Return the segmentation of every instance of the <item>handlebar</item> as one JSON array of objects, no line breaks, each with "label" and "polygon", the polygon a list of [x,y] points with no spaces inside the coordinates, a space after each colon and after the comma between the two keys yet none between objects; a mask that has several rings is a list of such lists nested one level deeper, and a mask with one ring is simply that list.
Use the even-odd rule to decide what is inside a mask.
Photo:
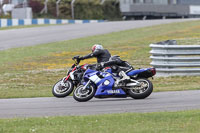
[{"label": "handlebar", "polygon": [[[86,67],[92,69],[101,70],[102,69],[101,65],[98,63],[96,64],[91,64]],[[80,56],[75,56],[71,59],[75,61],[75,65],[78,65],[79,64],[81,60],[80,61]]]},{"label": "handlebar", "polygon": [[75,56],[71,59],[74,60],[76,65],[78,65],[80,63],[80,59],[79,56]]}]

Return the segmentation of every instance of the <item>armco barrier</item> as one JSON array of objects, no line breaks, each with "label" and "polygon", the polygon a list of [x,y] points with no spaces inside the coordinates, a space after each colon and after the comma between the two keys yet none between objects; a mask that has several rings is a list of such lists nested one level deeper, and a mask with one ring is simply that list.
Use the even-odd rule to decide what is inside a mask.
[{"label": "armco barrier", "polygon": [[35,25],[50,24],[78,24],[91,23],[95,23],[106,22],[103,20],[75,20],[59,19],[0,19],[0,28],[3,27],[17,26],[26,25]]},{"label": "armco barrier", "polygon": [[150,57],[152,60],[151,65],[156,68],[157,72],[157,76],[165,76],[184,75],[200,75],[200,45],[177,45],[176,41],[172,40],[169,40],[167,41],[154,44],[150,44],[150,47],[153,49],[149,52],[153,55]]}]

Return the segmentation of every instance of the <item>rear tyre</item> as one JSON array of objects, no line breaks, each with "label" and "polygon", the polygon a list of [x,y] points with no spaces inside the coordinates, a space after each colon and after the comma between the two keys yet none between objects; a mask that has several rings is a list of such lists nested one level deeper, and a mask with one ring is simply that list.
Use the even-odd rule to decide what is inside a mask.
[{"label": "rear tyre", "polygon": [[83,90],[84,86],[82,85],[81,85],[75,89],[73,94],[73,98],[77,101],[80,102],[84,102],[88,101],[94,97],[95,93],[96,92],[95,87],[91,86],[93,85],[88,85],[88,87],[87,88]]},{"label": "rear tyre", "polygon": [[58,81],[53,87],[52,90],[52,94],[56,97],[60,98],[65,97],[71,94],[74,88],[74,86],[72,80],[68,80],[64,82],[65,86],[62,86],[61,84],[62,80]]},{"label": "rear tyre", "polygon": [[147,79],[143,78],[138,79],[136,80],[141,83],[141,86],[134,87],[129,90],[128,91],[129,94],[132,98],[137,99],[143,99],[147,97],[151,94],[153,90],[153,86],[152,82]]}]

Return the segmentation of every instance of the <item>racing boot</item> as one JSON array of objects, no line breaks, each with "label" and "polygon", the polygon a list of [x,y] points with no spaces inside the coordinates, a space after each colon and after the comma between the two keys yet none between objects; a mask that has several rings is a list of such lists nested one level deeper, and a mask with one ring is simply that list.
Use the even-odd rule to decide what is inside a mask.
[{"label": "racing boot", "polygon": [[121,78],[119,82],[119,83],[123,83],[125,81],[129,81],[130,79],[130,77],[126,75],[127,74],[123,71],[121,71],[120,70],[119,75]]},{"label": "racing boot", "polygon": [[126,82],[130,80],[130,77],[126,75],[127,74],[123,71],[120,71],[119,74],[120,78],[116,79],[115,86],[118,87],[116,86],[120,87],[125,86]]}]

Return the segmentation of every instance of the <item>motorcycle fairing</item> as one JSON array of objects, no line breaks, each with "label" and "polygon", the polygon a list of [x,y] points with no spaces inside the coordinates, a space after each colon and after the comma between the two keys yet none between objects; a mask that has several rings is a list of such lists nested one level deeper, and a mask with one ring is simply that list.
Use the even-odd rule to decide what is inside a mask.
[{"label": "motorcycle fairing", "polygon": [[84,74],[84,80],[88,80],[90,77],[99,73],[98,71],[95,71],[91,69],[87,69]]},{"label": "motorcycle fairing", "polygon": [[116,89],[114,90],[112,89],[114,85],[114,81],[115,82],[112,76],[108,76],[104,78],[103,78],[100,85],[97,87],[97,90],[95,94],[95,97],[104,96],[114,96],[112,95],[117,96],[122,96],[122,97],[126,96],[126,93],[121,89]]},{"label": "motorcycle fairing", "polygon": [[94,70],[89,69],[85,71],[87,72],[84,73],[84,80],[87,81],[88,81],[88,79],[92,80],[96,85],[97,86],[99,86],[103,81],[103,79],[102,81],[100,77],[103,77],[101,76],[105,77],[109,74],[108,73],[96,71]]},{"label": "motorcycle fairing", "polygon": [[84,77],[88,78],[91,77],[91,76],[96,74],[100,72],[90,69],[87,69],[84,74]]}]

